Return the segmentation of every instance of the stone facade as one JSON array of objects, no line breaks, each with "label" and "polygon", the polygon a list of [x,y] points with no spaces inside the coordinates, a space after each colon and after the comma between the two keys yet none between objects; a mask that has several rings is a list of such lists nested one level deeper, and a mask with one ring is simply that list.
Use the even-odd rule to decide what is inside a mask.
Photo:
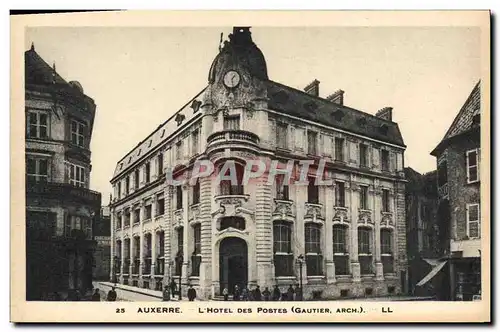
[{"label": "stone facade", "polygon": [[[290,285],[302,285],[305,299],[374,296],[406,293],[407,281],[405,187],[403,168],[404,145],[396,124],[391,121],[392,110],[379,118],[316,96],[319,86],[307,93],[269,81],[264,56],[253,42],[248,28],[235,28],[210,68],[208,86],[117,163],[116,171],[111,181],[114,191],[111,207],[112,225],[112,272],[110,276],[119,275],[119,282],[146,288],[159,289],[172,280],[181,283],[183,294],[191,283],[202,300],[220,296],[224,286],[232,293],[234,284],[250,288],[279,286],[283,292]],[[267,167],[263,174],[247,183],[229,187],[219,183],[217,175],[230,160],[239,172],[256,160],[270,166],[275,162],[282,166],[294,160],[292,180],[285,189],[274,181],[268,182],[272,167]],[[300,183],[300,160],[311,160],[312,171],[324,166],[323,178],[333,180],[328,185]],[[172,187],[167,179],[191,179],[199,160],[210,160],[215,166],[214,173],[195,182]],[[140,208],[140,219],[128,221],[128,211]],[[137,260],[141,267],[135,274],[129,262]],[[134,251],[134,236],[139,238],[140,250]],[[315,170],[305,178],[315,178]]]},{"label": "stone facade", "polygon": [[27,300],[48,300],[57,292],[62,297],[72,297],[77,290],[83,293],[92,287],[92,269],[95,244],[93,237],[94,224],[98,216],[101,203],[101,195],[88,189],[91,168],[90,151],[90,143],[96,107],[93,100],[84,94],[81,86],[77,81],[67,82],[37,54],[33,46],[25,54],[25,65],[26,145],[25,149],[26,163],[26,240]]},{"label": "stone facade", "polygon": [[481,291],[481,225],[484,221],[481,216],[480,183],[481,174],[480,169],[481,153],[480,146],[480,116],[481,112],[480,99],[480,83],[477,83],[442,140],[431,154],[437,158],[438,187],[438,217],[440,229],[440,237],[447,240],[447,245],[443,249],[443,253],[449,261],[447,274],[449,278],[445,286],[450,291],[446,299],[457,300],[472,300],[473,295],[479,295]]}]

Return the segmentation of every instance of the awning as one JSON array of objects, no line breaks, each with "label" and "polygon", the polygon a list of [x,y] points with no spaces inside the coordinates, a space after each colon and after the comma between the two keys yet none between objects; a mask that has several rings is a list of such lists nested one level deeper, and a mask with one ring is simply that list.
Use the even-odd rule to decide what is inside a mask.
[{"label": "awning", "polygon": [[420,282],[418,282],[416,286],[421,286],[423,285],[433,278],[444,266],[447,262],[448,261],[442,261],[431,270]]}]

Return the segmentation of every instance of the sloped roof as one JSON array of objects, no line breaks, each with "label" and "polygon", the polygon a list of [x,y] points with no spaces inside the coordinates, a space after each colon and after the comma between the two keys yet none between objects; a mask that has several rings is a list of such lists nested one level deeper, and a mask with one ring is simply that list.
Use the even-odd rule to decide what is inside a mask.
[{"label": "sloped roof", "polygon": [[69,85],[48,63],[44,61],[36,51],[33,46],[25,52],[25,84],[38,84],[49,85],[54,84],[65,85]]},{"label": "sloped roof", "polygon": [[479,124],[474,121],[476,115],[480,115],[480,80],[475,86],[450,126],[443,138],[435,149],[430,154],[436,154],[439,149],[444,145],[452,138],[461,135],[461,134],[469,131]]},{"label": "sloped roof", "polygon": [[270,109],[300,118],[320,123],[325,125],[355,133],[386,142],[404,146],[403,138],[398,126],[395,122],[389,121],[361,111],[335,103],[325,99],[311,95],[300,90],[272,81],[267,81],[269,104]]},{"label": "sloped roof", "polygon": [[[146,155],[151,151],[156,149],[163,142],[171,137],[175,133],[185,127],[188,122],[201,112],[199,108],[203,99],[206,87],[201,91],[187,103],[178,111],[173,114],[170,118],[160,125],[149,135],[121,159],[116,165],[112,181],[118,176],[125,172],[128,168]],[[176,123],[178,116],[182,119],[181,124]]]}]

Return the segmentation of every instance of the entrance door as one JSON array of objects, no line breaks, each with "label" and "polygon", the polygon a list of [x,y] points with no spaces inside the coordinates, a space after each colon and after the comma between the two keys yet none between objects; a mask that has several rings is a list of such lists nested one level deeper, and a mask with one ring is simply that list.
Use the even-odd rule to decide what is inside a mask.
[{"label": "entrance door", "polygon": [[239,238],[231,237],[221,240],[219,251],[220,255],[219,259],[220,265],[219,263],[220,271],[219,269],[220,283],[220,289],[221,295],[224,288],[227,287],[230,294],[232,294],[236,284],[241,289],[247,285],[248,277],[248,260],[247,245],[245,241]]}]

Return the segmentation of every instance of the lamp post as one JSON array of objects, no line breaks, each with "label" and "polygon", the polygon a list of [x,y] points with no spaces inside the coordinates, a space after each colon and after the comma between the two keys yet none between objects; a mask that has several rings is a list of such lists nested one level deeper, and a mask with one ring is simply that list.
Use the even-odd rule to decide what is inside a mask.
[{"label": "lamp post", "polygon": [[179,288],[178,286],[179,292],[178,290],[179,294],[178,298],[180,302],[181,298],[182,300],[181,282],[182,284],[182,271],[183,257],[182,253],[179,253],[179,255],[177,257],[178,262],[179,266],[179,282],[178,280]]},{"label": "lamp post", "polygon": [[299,270],[300,280],[299,278],[300,290],[303,295],[303,287],[302,280],[303,278],[302,273],[302,269],[304,261],[304,257],[302,254],[297,257],[297,261],[299,265]]}]

